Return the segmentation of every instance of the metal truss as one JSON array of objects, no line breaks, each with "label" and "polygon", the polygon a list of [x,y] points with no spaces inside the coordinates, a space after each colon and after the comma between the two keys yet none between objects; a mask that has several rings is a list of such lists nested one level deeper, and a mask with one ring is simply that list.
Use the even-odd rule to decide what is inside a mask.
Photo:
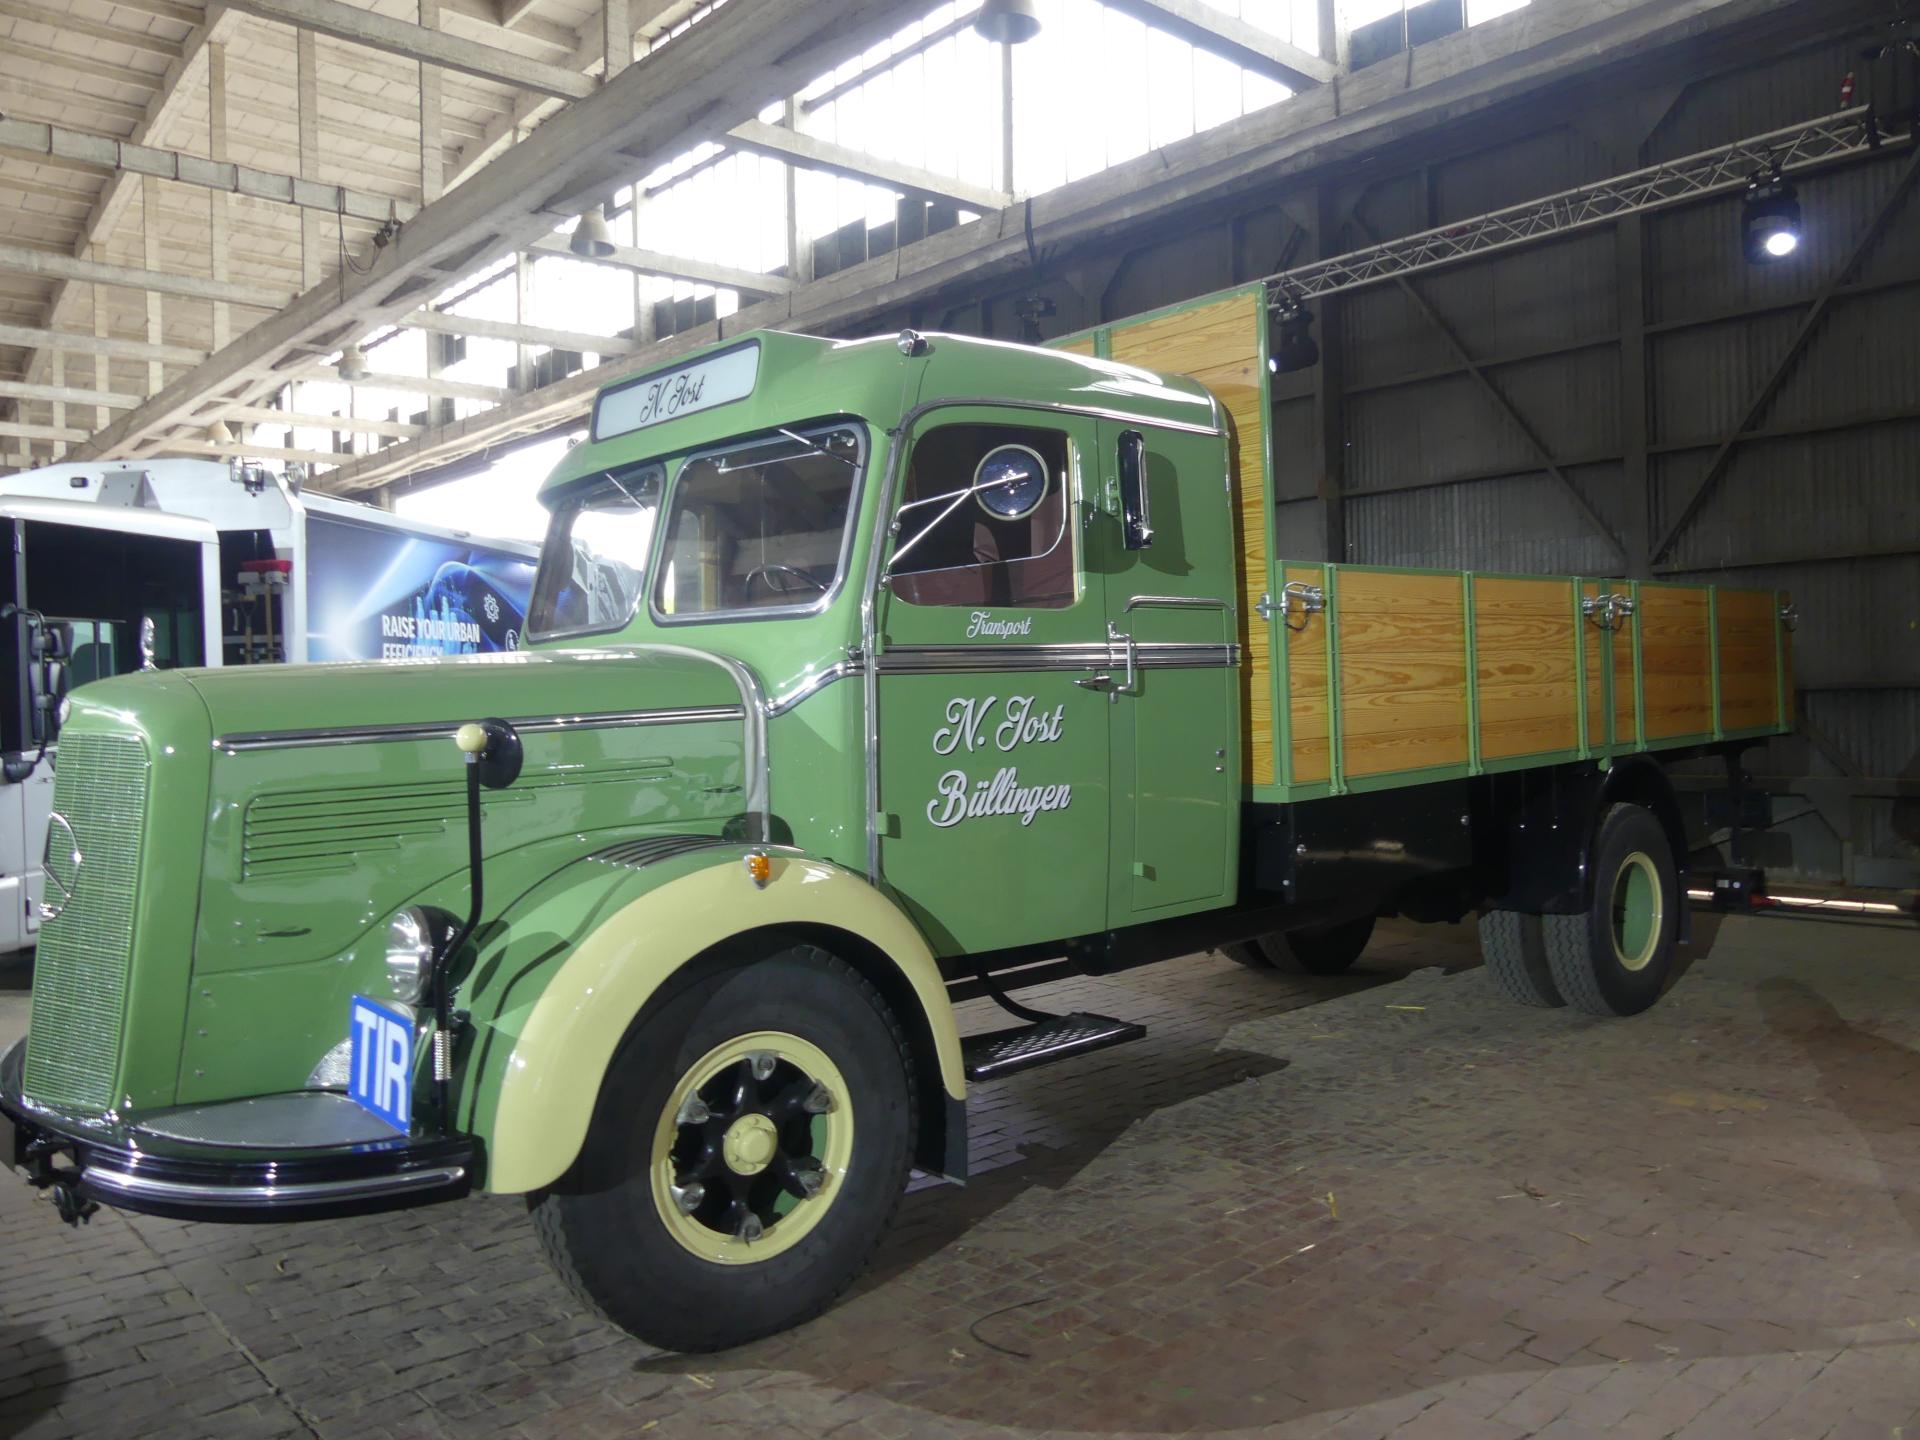
[{"label": "metal truss", "polygon": [[1272,307],[1278,308],[1516,246],[1701,197],[1745,187],[1757,173],[1768,173],[1775,166],[1788,173],[1857,156],[1880,146],[1909,143],[1911,136],[1882,138],[1869,129],[1868,107],[1860,106],[1630,173],[1282,272],[1267,279]]}]

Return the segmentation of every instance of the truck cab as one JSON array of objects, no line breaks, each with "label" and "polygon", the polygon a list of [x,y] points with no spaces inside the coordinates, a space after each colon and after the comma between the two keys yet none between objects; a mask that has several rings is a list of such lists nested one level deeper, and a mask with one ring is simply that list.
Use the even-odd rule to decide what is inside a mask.
[{"label": "truck cab", "polygon": [[764,678],[774,794],[771,838],[828,856],[889,886],[941,955],[975,954],[1084,935],[1227,902],[1236,870],[1239,778],[1229,461],[1219,407],[1201,386],[1102,361],[954,337],[840,343],[776,334],[750,338],[675,374],[611,388],[597,401],[589,442],[573,451],[542,491],[554,514],[528,631],[536,648],[605,640],[720,649]]}]

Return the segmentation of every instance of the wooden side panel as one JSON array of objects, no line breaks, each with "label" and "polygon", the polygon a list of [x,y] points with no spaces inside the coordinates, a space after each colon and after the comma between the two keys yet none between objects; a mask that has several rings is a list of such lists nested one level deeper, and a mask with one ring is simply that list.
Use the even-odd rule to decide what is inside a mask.
[{"label": "wooden side panel", "polygon": [[1579,686],[1576,674],[1572,584],[1571,580],[1476,578],[1474,585],[1474,622],[1481,757],[1486,761],[1577,748]]},{"label": "wooden side panel", "polygon": [[1778,698],[1777,650],[1775,643],[1775,607],[1771,591],[1722,589],[1717,594],[1717,616],[1722,726],[1729,731],[1768,726],[1775,722]]},{"label": "wooden side panel", "polygon": [[1241,708],[1245,778],[1254,785],[1273,784],[1277,777],[1274,716],[1275,685],[1270,624],[1258,620],[1254,608],[1268,590],[1269,536],[1266,463],[1266,403],[1261,360],[1265,318],[1261,291],[1243,290],[1209,303],[1113,327],[1110,336],[1110,358],[1162,372],[1192,376],[1216,395],[1230,423],[1236,503],[1236,537],[1242,556],[1243,593],[1236,599],[1241,652]]},{"label": "wooden side panel", "polygon": [[1708,593],[1705,587],[1641,586],[1639,593],[1639,618],[1646,741],[1712,732],[1711,660]]},{"label": "wooden side panel", "polygon": [[[1310,784],[1330,780],[1330,711],[1328,703],[1327,618],[1325,612],[1307,615],[1294,606],[1288,612],[1286,699],[1289,709],[1292,779],[1295,784]],[[1315,586],[1324,586],[1324,572],[1319,565],[1294,565],[1285,567],[1283,583],[1296,581]]]},{"label": "wooden side panel", "polygon": [[1386,573],[1352,569],[1337,566],[1339,705],[1343,770],[1348,779],[1446,765],[1465,765],[1469,760],[1464,595],[1459,574]]},{"label": "wooden side panel", "polygon": [[1097,354],[1095,337],[1090,333],[1072,339],[1053,342],[1048,347],[1092,358]]},{"label": "wooden side panel", "polygon": [[[1597,749],[1607,744],[1604,668],[1606,663],[1608,634],[1583,615],[1581,620],[1583,635],[1588,744]],[[1596,598],[1602,591],[1601,583],[1586,580],[1581,586],[1582,600]]]}]

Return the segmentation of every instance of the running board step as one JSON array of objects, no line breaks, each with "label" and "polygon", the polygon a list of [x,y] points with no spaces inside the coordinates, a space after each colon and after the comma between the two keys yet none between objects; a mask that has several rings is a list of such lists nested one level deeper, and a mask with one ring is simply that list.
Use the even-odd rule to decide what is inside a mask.
[{"label": "running board step", "polygon": [[1001,1077],[1142,1038],[1147,1032],[1143,1025],[1085,1012],[1076,1012],[1068,1015],[1048,1018],[1032,1024],[965,1038],[962,1043],[965,1073],[969,1080],[982,1081]]}]

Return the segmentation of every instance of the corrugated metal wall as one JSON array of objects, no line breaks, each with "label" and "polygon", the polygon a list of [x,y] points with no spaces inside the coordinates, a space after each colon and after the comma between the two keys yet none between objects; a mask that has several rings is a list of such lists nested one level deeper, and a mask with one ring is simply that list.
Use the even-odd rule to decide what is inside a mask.
[{"label": "corrugated metal wall", "polygon": [[[1775,798],[1761,857],[1777,874],[1865,885],[1920,885],[1920,186],[1909,184],[1912,146],[1799,180],[1807,227],[1802,252],[1786,263],[1753,267],[1741,256],[1738,196],[1704,201],[1334,298],[1315,307],[1323,364],[1277,380],[1274,422],[1283,554],[1379,563],[1710,579],[1791,589],[1800,611],[1796,674],[1805,733],[1750,756],[1750,768]],[[1049,333],[1150,308],[1278,269],[1282,257],[1337,253],[1833,112],[1865,36],[1814,33],[1779,52],[1711,57],[1700,78],[1565,96],[1556,111],[1465,120],[1452,147],[1427,143],[1417,160],[1386,153],[1104,256],[1079,256],[1021,287],[912,321],[1018,336],[1013,301],[1038,290],[1061,306]]]}]

